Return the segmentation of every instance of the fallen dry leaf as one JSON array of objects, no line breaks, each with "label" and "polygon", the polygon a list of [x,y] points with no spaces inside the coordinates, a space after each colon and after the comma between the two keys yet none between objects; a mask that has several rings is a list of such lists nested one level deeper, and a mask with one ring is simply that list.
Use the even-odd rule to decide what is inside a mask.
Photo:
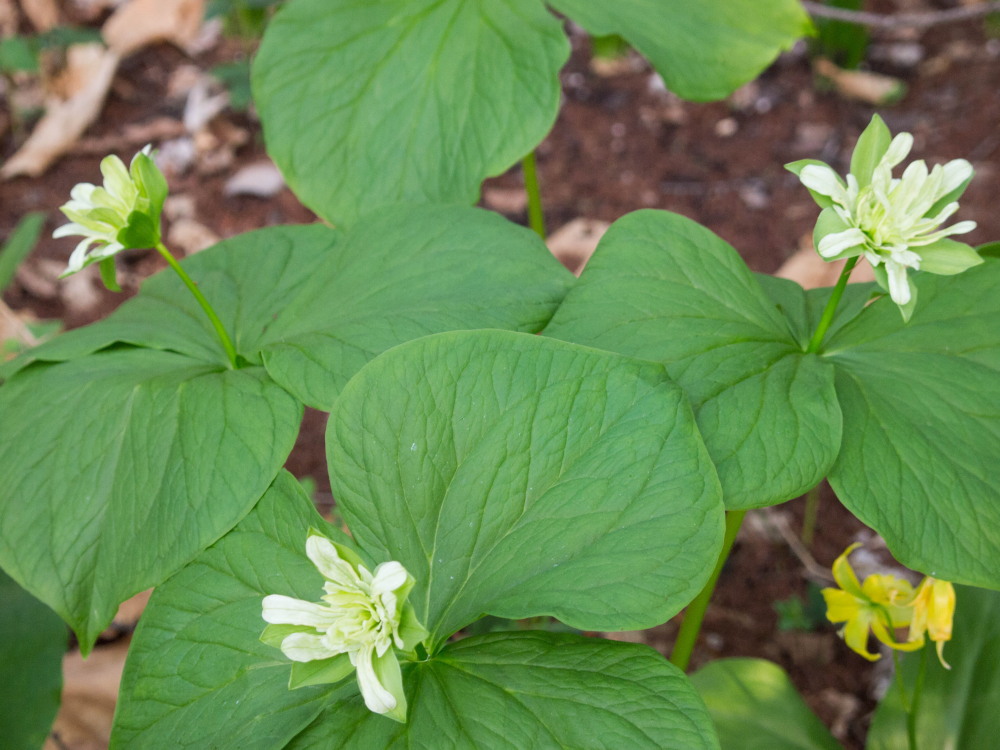
[{"label": "fallen dry leaf", "polygon": [[248,165],[240,169],[225,182],[224,191],[225,196],[250,195],[263,198],[271,197],[281,191],[285,185],[284,179],[277,167],[269,160]]},{"label": "fallen dry leaf", "polygon": [[0,37],[7,37],[15,34],[19,24],[19,15],[17,7],[14,4],[13,0],[0,0]]},{"label": "fallen dry leaf", "polygon": [[65,100],[52,99],[46,106],[46,112],[22,147],[0,169],[0,178],[7,179],[20,175],[37,176],[44,172],[52,162],[69,149],[86,129],[99,115],[120,59],[119,55],[98,45],[73,45],[67,52],[67,68],[80,67],[78,71],[69,75],[82,87]]},{"label": "fallen dry leaf", "polygon": [[164,41],[185,48],[197,39],[204,15],[204,0],[131,0],[117,9],[107,20],[102,28],[102,34],[107,46],[123,57],[142,47],[155,42]]},{"label": "fallen dry leaf", "polygon": [[183,218],[175,221],[171,224],[168,232],[167,241],[171,247],[181,252],[186,256],[194,254],[218,243],[221,238],[209,228],[191,218]]},{"label": "fallen dry leaf", "polygon": [[39,32],[48,31],[60,24],[60,10],[56,0],[20,0],[21,10]]},{"label": "fallen dry leaf", "polygon": [[571,221],[552,234],[546,242],[551,252],[562,264],[576,275],[580,274],[596,248],[598,243],[610,225],[600,220],[584,218],[578,218]]},{"label": "fallen dry leaf", "polygon": [[[835,286],[846,261],[827,262],[812,249],[811,242],[808,247],[803,247],[784,262],[774,275],[778,277],[795,281],[806,289]],[[858,264],[852,272],[849,281],[853,283],[873,281],[874,275],[870,265],[866,262]]]},{"label": "fallen dry leaf", "polygon": [[814,63],[815,72],[831,81],[836,89],[842,96],[875,105],[894,103],[902,99],[906,92],[906,85],[899,79],[869,71],[843,70],[827,59],[819,58]]},{"label": "fallen dry leaf", "polygon": [[[0,345],[9,341],[15,341],[26,346],[35,346],[38,342],[37,338],[32,334],[27,324],[29,319],[25,313],[15,312],[8,307],[4,302],[0,299]],[[9,356],[5,353],[8,349],[0,347],[0,361],[12,358],[16,352],[11,351]]]}]

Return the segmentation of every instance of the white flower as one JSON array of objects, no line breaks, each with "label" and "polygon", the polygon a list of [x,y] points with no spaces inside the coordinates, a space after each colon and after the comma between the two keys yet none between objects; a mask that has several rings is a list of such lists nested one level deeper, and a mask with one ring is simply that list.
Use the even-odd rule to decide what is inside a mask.
[{"label": "white flower", "polygon": [[906,306],[913,300],[914,287],[907,274],[907,269],[922,270],[938,274],[955,274],[983,261],[969,245],[949,240],[949,236],[968,232],[975,228],[975,222],[965,220],[943,229],[942,224],[958,210],[957,199],[973,175],[972,165],[964,159],[957,159],[929,170],[923,160],[912,162],[898,179],[892,176],[892,170],[905,159],[913,146],[913,136],[905,132],[891,138],[883,121],[876,115],[859,140],[851,162],[851,172],[844,181],[828,165],[807,159],[787,166],[811,192],[823,210],[817,222],[814,238],[817,250],[824,259],[833,260],[863,255],[875,267],[877,280],[899,306]]},{"label": "white flower", "polygon": [[135,155],[128,169],[117,156],[106,156],[100,164],[104,179],[103,188],[85,182],[78,184],[71,190],[71,200],[60,209],[71,222],[56,229],[52,235],[56,238],[79,235],[84,238],[75,248],[61,277],[70,275],[93,263],[105,260],[125,249],[153,247],[160,239],[160,216],[167,191],[166,181],[150,156],[150,145]]},{"label": "white flower", "polygon": [[[427,637],[427,632],[417,621],[411,605],[405,601],[415,581],[398,561],[383,562],[371,573],[353,552],[312,530],[306,542],[306,554],[326,580],[322,602],[316,603],[281,595],[269,595],[263,599],[263,619],[271,624],[262,637],[265,642],[276,644],[288,658],[295,662],[308,662],[346,656],[356,671],[361,693],[369,710],[405,721],[405,705],[399,665],[394,648],[410,652]],[[338,680],[345,672],[335,667],[332,671]]]}]

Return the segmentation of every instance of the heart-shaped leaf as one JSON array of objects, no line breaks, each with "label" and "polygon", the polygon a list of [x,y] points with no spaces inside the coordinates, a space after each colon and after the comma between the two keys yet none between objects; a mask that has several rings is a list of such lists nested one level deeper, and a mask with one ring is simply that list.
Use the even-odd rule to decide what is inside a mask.
[{"label": "heart-shaped leaf", "polygon": [[434,335],[392,349],[365,367],[342,391],[327,427],[328,462],[338,506],[359,545],[374,559],[398,559],[417,580],[410,599],[432,635],[430,651],[454,632],[486,613],[513,619],[549,613],[574,627],[591,630],[638,629],[663,622],[687,604],[700,589],[714,565],[722,538],[723,513],[718,483],[684,396],[658,365],[539,337],[502,331],[472,331]]},{"label": "heart-shaped leaf", "polygon": [[[834,389],[832,368],[814,355],[805,355],[799,337],[732,248],[708,230],[685,217],[660,211],[638,211],[617,221],[606,234],[575,287],[569,293],[545,331],[545,335],[663,363],[691,400],[704,440],[717,467],[729,509],[757,507],[789,500],[818,484],[835,459],[839,447],[841,419]],[[805,306],[800,286],[788,292]]]},{"label": "heart-shaped leaf", "polygon": [[501,173],[536,146],[555,121],[560,95],[558,73],[570,51],[560,24],[538,0],[492,0],[485,2],[450,0],[292,0],[270,22],[253,65],[253,90],[270,154],[301,201],[336,225],[351,225],[361,214],[399,202],[427,203],[476,202],[483,178]]}]

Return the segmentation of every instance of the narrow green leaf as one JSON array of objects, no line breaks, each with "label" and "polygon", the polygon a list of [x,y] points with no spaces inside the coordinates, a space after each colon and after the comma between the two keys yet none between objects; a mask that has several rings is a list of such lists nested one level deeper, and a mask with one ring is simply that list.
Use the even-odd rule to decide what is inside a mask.
[{"label": "narrow green leaf", "polygon": [[840,500],[856,515],[884,537],[895,557],[909,567],[939,578],[1000,589],[1000,491],[995,480],[995,467],[1000,451],[1000,328],[995,324],[1000,313],[1000,262],[992,260],[952,277],[919,276],[920,300],[909,324],[903,324],[895,305],[887,297],[873,303],[829,340],[824,358],[837,367],[837,391],[844,415],[844,445],[829,478]]},{"label": "narrow green leaf", "polygon": [[91,355],[74,361],[26,370],[0,388],[0,422],[4,427],[4,440],[0,447],[0,564],[20,583],[74,626],[85,654],[125,597],[160,583],[233,526],[252,507],[274,477],[293,445],[303,407],[267,378],[261,367],[226,371],[173,353],[128,349]]},{"label": "narrow green leaf", "polygon": [[41,212],[34,212],[26,215],[21,219],[0,250],[0,294],[5,290],[13,279],[18,268],[27,257],[35,246],[45,221],[45,214]]},{"label": "narrow green leaf", "polygon": [[403,667],[410,708],[407,725],[399,725],[366,711],[359,697],[345,697],[329,705],[313,724],[289,744],[290,750],[369,748],[389,750],[434,750],[463,747],[499,750],[586,748],[597,750],[707,750],[719,748],[705,707],[684,675],[648,647],[563,634],[526,632],[489,634],[452,643],[433,660]]},{"label": "narrow green leaf", "polygon": [[1000,596],[997,592],[958,586],[956,590],[956,607],[953,638],[945,644],[944,656],[953,669],[947,671],[937,661],[933,642],[926,646],[928,653],[904,654],[901,668],[876,711],[871,725],[867,746],[868,750],[909,750],[906,725],[906,715],[901,706],[897,681],[901,680],[908,695],[912,696],[922,658],[928,659],[916,726],[921,748],[989,748],[995,746],[1000,730],[1000,716],[996,709],[1000,702]]},{"label": "narrow green leaf", "polygon": [[502,173],[539,143],[555,121],[560,95],[558,73],[570,51],[560,23],[536,0],[293,0],[270,22],[254,62],[252,74],[253,95],[262,119],[268,151],[301,201],[337,226],[351,225],[361,215],[398,202],[427,203],[476,202],[482,179]]},{"label": "narrow green leaf", "polygon": [[769,506],[798,496],[819,482],[835,459],[840,441],[840,416],[833,386],[833,370],[816,356],[807,354],[784,317],[733,249],[707,229],[683,217],[660,211],[640,211],[619,219],[608,231],[584,272],[545,330],[545,335],[663,363],[671,376],[681,385],[693,405],[699,426],[722,482],[728,509]]},{"label": "narrow green leaf", "polygon": [[59,707],[62,682],[62,660],[68,644],[68,632],[65,625],[51,610],[21,588],[0,570],[0,726],[2,730],[4,747],[14,750],[42,748]]},{"label": "narrow green leaf", "polygon": [[334,494],[358,544],[375,560],[398,559],[417,580],[410,599],[431,635],[431,652],[456,630],[487,613],[514,619],[548,614],[586,631],[636,629],[666,621],[694,597],[711,571],[722,540],[723,515],[718,484],[684,396],[657,365],[534,336],[500,331],[469,331],[430,336],[392,349],[365,367],[345,388],[328,423],[327,448]]},{"label": "narrow green leaf", "polygon": [[671,91],[684,98],[701,101],[724,98],[741,85],[754,78],[784,50],[789,49],[798,38],[809,33],[812,28],[809,18],[798,3],[791,0],[770,0],[766,3],[749,0],[700,0],[696,2],[651,2],[647,0],[620,0],[610,3],[587,0],[552,0],[552,6],[586,28],[591,35],[619,34],[651,61]]},{"label": "narrow green leaf", "polygon": [[773,750],[840,750],[841,746],[805,703],[785,672],[777,664],[761,659],[724,659],[712,662],[691,676],[691,681],[706,704],[718,733],[722,750],[747,750],[752,747]]}]

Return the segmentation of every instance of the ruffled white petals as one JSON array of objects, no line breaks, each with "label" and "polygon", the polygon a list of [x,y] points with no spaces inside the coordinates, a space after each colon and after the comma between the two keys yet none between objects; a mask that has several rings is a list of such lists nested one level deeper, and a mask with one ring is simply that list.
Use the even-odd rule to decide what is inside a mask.
[{"label": "ruffled white petals", "polygon": [[374,713],[385,714],[395,709],[397,702],[396,698],[380,683],[373,662],[375,656],[373,648],[367,647],[358,651],[354,659],[359,687],[367,708]]},{"label": "ruffled white petals", "polygon": [[322,635],[303,633],[292,633],[281,642],[281,650],[291,661],[304,662],[326,659],[344,652],[341,650],[331,649]]},{"label": "ruffled white petals", "polygon": [[371,583],[373,597],[391,592],[403,586],[406,582],[409,575],[403,566],[398,562],[394,561],[382,563],[375,568],[372,584]]},{"label": "ruffled white petals", "polygon": [[306,552],[307,556],[325,578],[332,583],[342,588],[356,589],[360,583],[360,579],[353,567],[339,556],[333,543],[324,537],[315,534],[308,537],[306,544]]},{"label": "ruffled white petals", "polygon": [[887,259],[885,263],[888,279],[890,297],[896,304],[901,306],[909,303],[911,296],[906,270],[906,266],[891,259]]},{"label": "ruffled white petals", "polygon": [[829,258],[836,256],[843,252],[866,243],[867,238],[861,230],[853,227],[834,234],[827,235],[820,240],[817,250],[822,257]]},{"label": "ruffled white petals", "polygon": [[893,138],[881,162],[886,165],[891,169],[901,163],[909,153],[912,148],[914,141],[913,136],[907,132],[901,132]]},{"label": "ruffled white petals", "polygon": [[281,595],[270,595],[265,597],[262,604],[263,608],[262,617],[266,622],[274,624],[300,625],[314,627],[318,629],[325,629],[329,627],[335,622],[336,618],[327,608],[319,604]]},{"label": "ruffled white petals", "polygon": [[810,164],[803,168],[799,176],[801,182],[808,188],[822,195],[829,197],[838,203],[842,203],[846,200],[847,192],[841,179],[830,167]]},{"label": "ruffled white petals", "polygon": [[943,181],[942,186],[943,194],[947,194],[956,189],[973,176],[973,167],[966,159],[957,159],[946,163],[943,167]]}]

